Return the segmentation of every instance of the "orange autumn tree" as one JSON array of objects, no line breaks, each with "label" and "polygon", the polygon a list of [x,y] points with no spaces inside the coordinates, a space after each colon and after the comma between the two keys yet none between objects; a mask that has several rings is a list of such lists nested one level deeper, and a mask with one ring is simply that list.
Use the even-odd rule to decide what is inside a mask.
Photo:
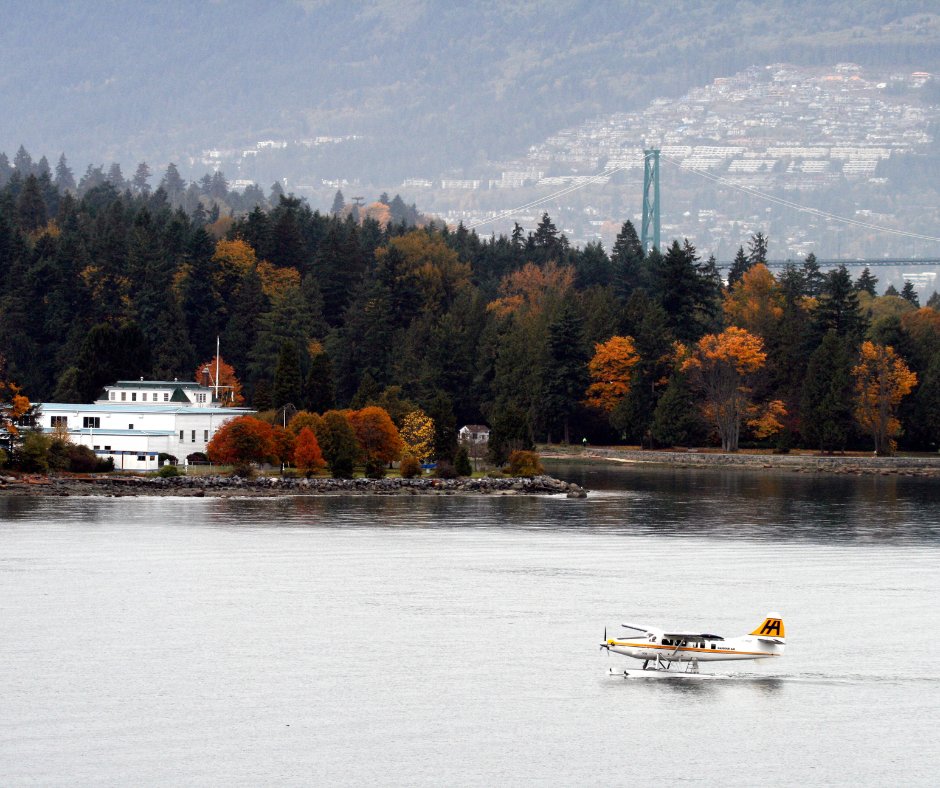
[{"label": "orange autumn tree", "polygon": [[308,478],[327,466],[315,434],[311,428],[305,426],[301,428],[296,438],[293,457],[294,463]]},{"label": "orange autumn tree", "polygon": [[236,376],[233,367],[225,361],[223,357],[218,356],[218,380],[216,380],[217,359],[214,355],[213,358],[198,365],[194,373],[194,380],[202,383],[207,370],[210,386],[219,386],[218,397],[223,407],[237,407],[244,404],[244,400],[241,383]]},{"label": "orange autumn tree", "polygon": [[7,378],[6,359],[0,354],[0,430],[4,430],[10,435],[15,437],[20,433],[16,422],[31,411],[32,406],[28,398],[22,394],[19,386]]},{"label": "orange autumn tree", "polygon": [[761,339],[741,328],[731,327],[721,333],[703,336],[691,350],[681,366],[682,371],[688,374],[691,383],[706,396],[705,412],[715,423],[722,442],[722,450],[727,451],[738,451],[741,424],[744,418],[753,412],[753,406],[750,398],[749,377],[763,366],[767,358]]},{"label": "orange autumn tree", "polygon": [[633,369],[640,359],[632,337],[613,336],[605,342],[595,344],[595,353],[588,366],[589,374],[592,381],[586,391],[586,404],[609,415],[629,392],[632,373]]},{"label": "orange autumn tree", "polygon": [[487,309],[501,317],[512,314],[541,315],[550,304],[561,303],[574,286],[575,276],[574,268],[567,266],[559,266],[552,261],[542,267],[528,263],[520,269],[504,277],[501,281],[498,293],[499,297],[488,304]]},{"label": "orange autumn tree", "polygon": [[375,406],[369,406],[359,410],[349,412],[348,417],[353,428],[360,448],[360,454],[366,465],[367,473],[376,474],[384,471],[384,465],[397,460],[401,456],[402,442],[398,431],[387,412],[382,408]]},{"label": "orange autumn tree", "polygon": [[212,463],[230,465],[242,465],[252,463],[263,463],[277,458],[278,449],[272,425],[249,415],[245,415],[226,422],[213,436],[207,447],[207,454]]},{"label": "orange autumn tree", "polygon": [[900,432],[900,423],[895,414],[902,398],[912,391],[917,382],[917,377],[897,355],[892,347],[865,341],[862,346],[858,365],[853,368],[856,396],[856,421],[873,436],[876,453],[880,456],[892,454],[896,447],[895,439]]}]

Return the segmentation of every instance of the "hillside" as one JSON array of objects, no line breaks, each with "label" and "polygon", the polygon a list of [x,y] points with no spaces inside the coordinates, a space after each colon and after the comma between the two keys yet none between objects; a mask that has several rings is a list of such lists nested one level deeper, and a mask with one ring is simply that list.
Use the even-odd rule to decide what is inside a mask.
[{"label": "hillside", "polygon": [[[860,65],[934,71],[940,66],[940,21],[930,0],[905,0],[889,5],[868,1],[818,4],[809,0],[754,2],[630,2],[599,4],[578,1],[456,4],[425,0],[360,4],[330,0],[278,1],[260,5],[241,0],[148,4],[89,0],[80,4],[31,3],[6,16],[0,34],[0,90],[5,104],[0,126],[0,150],[13,151],[21,144],[52,159],[66,149],[73,161],[183,163],[209,149],[251,147],[263,139],[304,139],[316,150],[306,163],[326,178],[367,176],[373,183],[415,174],[432,177],[488,160],[517,156],[552,132],[604,113],[635,110],[656,96],[677,97],[691,87],[752,65],[787,61],[801,66],[850,60]],[[317,137],[356,137],[319,146]]]}]

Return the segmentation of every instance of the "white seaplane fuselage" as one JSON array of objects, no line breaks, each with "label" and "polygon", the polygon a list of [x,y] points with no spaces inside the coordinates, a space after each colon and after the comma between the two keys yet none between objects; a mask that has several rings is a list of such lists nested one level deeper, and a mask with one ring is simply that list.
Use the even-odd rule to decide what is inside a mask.
[{"label": "white seaplane fuselage", "polygon": [[676,662],[690,662],[694,660],[700,662],[760,659],[783,656],[785,644],[762,641],[755,637],[745,636],[717,641],[701,640],[697,641],[675,640],[651,636],[644,638],[610,639],[607,643],[609,651],[645,661]]},{"label": "white seaplane fuselage", "polygon": [[602,649],[643,661],[644,672],[651,664],[654,671],[667,670],[673,663],[689,663],[688,669],[695,673],[699,663],[708,662],[763,659],[783,656],[786,642],[783,618],[778,614],[769,614],[752,633],[727,639],[718,635],[685,631],[671,631],[631,624],[621,626],[638,633],[630,636],[607,638],[601,645]]}]

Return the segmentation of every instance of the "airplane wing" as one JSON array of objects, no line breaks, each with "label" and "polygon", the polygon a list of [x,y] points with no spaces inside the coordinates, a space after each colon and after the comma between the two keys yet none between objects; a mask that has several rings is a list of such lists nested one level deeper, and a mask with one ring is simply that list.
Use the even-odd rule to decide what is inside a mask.
[{"label": "airplane wing", "polygon": [[768,637],[758,636],[756,639],[760,641],[771,643],[780,644],[785,644],[785,640],[781,638]]},{"label": "airplane wing", "polygon": [[664,632],[662,637],[677,640],[699,640],[720,641],[725,639],[720,636],[712,634],[702,633],[674,632]]},{"label": "airplane wing", "polygon": [[649,633],[654,630],[641,626],[635,624],[627,623],[623,623],[621,626],[625,628],[645,633]]}]

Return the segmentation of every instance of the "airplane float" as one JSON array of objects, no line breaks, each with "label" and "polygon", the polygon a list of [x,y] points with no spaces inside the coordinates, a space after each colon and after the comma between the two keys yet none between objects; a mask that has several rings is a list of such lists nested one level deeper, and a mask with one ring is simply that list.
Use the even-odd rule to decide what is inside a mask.
[{"label": "airplane float", "polygon": [[608,638],[606,629],[601,649],[644,661],[640,670],[623,671],[623,677],[699,677],[699,662],[709,662],[763,659],[783,656],[785,645],[785,630],[783,620],[779,614],[770,613],[754,631],[747,635],[731,638],[724,638],[716,634],[670,631],[625,622],[622,627],[640,634],[622,638]]}]

